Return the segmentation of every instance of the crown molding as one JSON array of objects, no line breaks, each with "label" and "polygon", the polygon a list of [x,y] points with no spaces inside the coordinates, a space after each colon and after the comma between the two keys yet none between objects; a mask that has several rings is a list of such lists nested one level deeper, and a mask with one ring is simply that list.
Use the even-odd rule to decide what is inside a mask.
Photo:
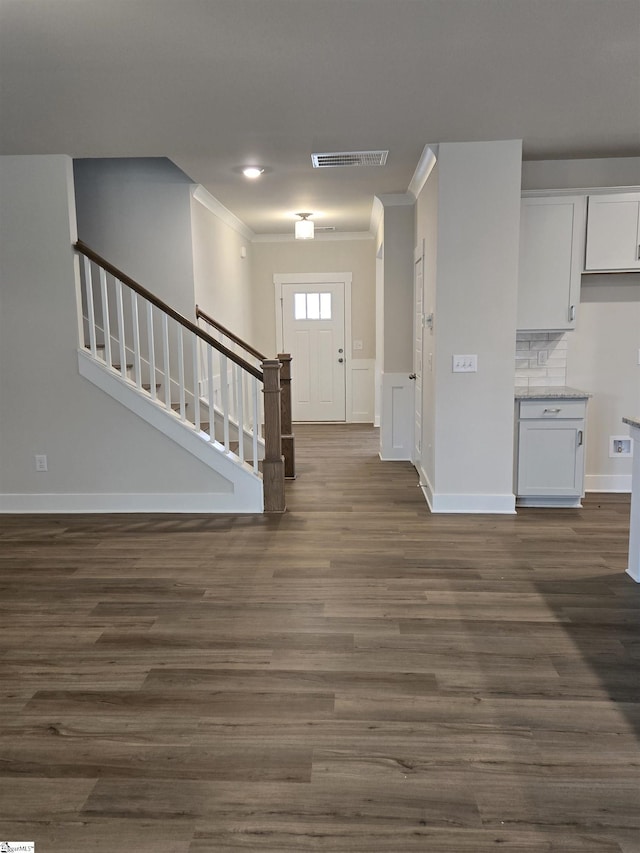
[{"label": "crown molding", "polygon": [[231,228],[250,241],[254,240],[256,236],[252,230],[234,214],[218,201],[212,194],[201,185],[197,185],[192,191],[192,197],[220,219]]},{"label": "crown molding", "polygon": [[408,191],[414,198],[417,198],[424,186],[429,176],[437,161],[438,145],[425,145],[411,180],[409,184]]},{"label": "crown molding", "polygon": [[394,193],[392,194],[380,194],[376,196],[384,207],[409,206],[413,206],[415,203],[415,197],[408,193]]}]

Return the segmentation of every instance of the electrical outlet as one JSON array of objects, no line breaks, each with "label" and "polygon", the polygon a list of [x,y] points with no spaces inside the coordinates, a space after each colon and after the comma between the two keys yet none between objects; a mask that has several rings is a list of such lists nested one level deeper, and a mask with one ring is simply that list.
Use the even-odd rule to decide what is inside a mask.
[{"label": "electrical outlet", "polygon": [[361,351],[363,348],[363,344],[362,340],[353,340],[353,350],[356,351]]},{"label": "electrical outlet", "polygon": [[452,368],[453,372],[477,372],[477,355],[473,354],[474,355],[453,355],[453,366]]},{"label": "electrical outlet", "polygon": [[538,366],[546,366],[548,359],[548,350],[539,350],[537,354],[537,362]]},{"label": "electrical outlet", "polygon": [[35,457],[35,467],[36,471],[41,472],[47,472],[48,470],[47,456],[38,454]]}]

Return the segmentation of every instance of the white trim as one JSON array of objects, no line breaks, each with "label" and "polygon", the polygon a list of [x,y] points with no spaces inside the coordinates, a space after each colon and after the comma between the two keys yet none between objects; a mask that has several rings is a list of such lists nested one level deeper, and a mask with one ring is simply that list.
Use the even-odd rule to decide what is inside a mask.
[{"label": "white trim", "polygon": [[221,444],[209,442],[207,436],[182,422],[178,414],[167,410],[160,400],[154,399],[137,390],[134,385],[95,360],[82,350],[78,350],[78,367],[81,375],[210,468],[230,483],[230,491],[220,493],[225,508],[206,511],[235,512],[263,512],[263,493],[262,480],[247,466],[239,464],[235,454],[226,454]]},{"label": "white trim", "polygon": [[[368,231],[346,232],[324,232],[318,233],[316,230],[314,242],[347,241],[362,241],[374,239],[375,235]],[[257,243],[300,243],[301,241],[296,241],[294,234],[274,233],[269,234],[257,234],[253,236],[252,242]]]},{"label": "white trim", "polygon": [[[347,399],[346,418],[346,423],[374,423],[374,381],[375,359],[365,359],[351,358],[350,362],[351,392]],[[354,400],[357,388],[359,392],[359,399],[366,401],[364,409],[356,409]]]},{"label": "white trim", "polygon": [[220,219],[227,225],[250,241],[253,241],[256,236],[252,230],[234,214],[223,205],[207,190],[202,185],[197,185],[192,191],[192,197]]},{"label": "white trim", "polygon": [[352,346],[351,309],[351,296],[352,272],[335,272],[319,273],[274,273],[273,278],[275,294],[276,334],[276,346],[278,352],[283,352],[284,345],[283,341],[282,292],[282,284],[304,284],[317,285],[327,283],[344,284],[344,331],[345,339],[344,343],[345,355],[347,357],[345,375],[345,422],[349,422],[348,417],[348,402],[351,398],[352,392],[351,361]]},{"label": "white trim", "polygon": [[585,492],[592,492],[630,493],[632,489],[632,474],[625,475],[619,474],[617,475],[585,475]]},{"label": "white trim", "polygon": [[409,185],[408,192],[417,198],[427,181],[437,161],[437,152],[438,146],[425,145]]},{"label": "white trim", "polygon": [[376,196],[374,196],[371,213],[370,224],[370,232],[373,237],[377,236],[378,231],[382,222],[384,213],[384,208],[380,199]]},{"label": "white trim", "polygon": [[433,513],[480,514],[516,514],[515,505],[515,495],[511,494],[431,494],[430,508]]},{"label": "white trim", "polygon": [[622,186],[610,187],[603,187],[559,188],[539,189],[522,189],[521,194],[522,198],[536,197],[578,195],[588,195],[624,194],[640,191],[640,186]]},{"label": "white trim", "polygon": [[244,513],[253,514],[262,513],[263,509],[236,503],[234,493],[219,493],[104,493],[10,494],[0,494],[0,514],[9,513],[156,513]]},{"label": "white trim", "polygon": [[377,197],[383,205],[385,207],[410,206],[415,205],[416,197],[407,192],[407,193],[378,194]]},{"label": "white trim", "polygon": [[436,494],[422,466],[417,467],[420,480],[419,485],[431,512],[435,514],[442,513],[469,514],[516,514],[514,494]]},{"label": "white trim", "polygon": [[409,371],[395,373],[383,372],[381,376],[380,450],[380,458],[384,461],[412,460],[414,404],[414,382],[409,379]]}]

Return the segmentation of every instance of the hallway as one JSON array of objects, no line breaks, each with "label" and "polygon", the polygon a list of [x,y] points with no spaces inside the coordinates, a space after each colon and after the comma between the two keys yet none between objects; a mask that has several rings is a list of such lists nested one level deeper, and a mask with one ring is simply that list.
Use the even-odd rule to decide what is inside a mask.
[{"label": "hallway", "polygon": [[0,838],[35,840],[37,853],[223,853],[233,851],[484,853],[498,849],[512,853],[638,853],[640,849],[640,590],[625,574],[629,511],[628,495],[589,495],[582,510],[526,510],[514,516],[430,515],[410,463],[379,462],[378,431],[367,425],[295,426],[298,480],[287,484],[287,513],[282,516],[0,516]]}]

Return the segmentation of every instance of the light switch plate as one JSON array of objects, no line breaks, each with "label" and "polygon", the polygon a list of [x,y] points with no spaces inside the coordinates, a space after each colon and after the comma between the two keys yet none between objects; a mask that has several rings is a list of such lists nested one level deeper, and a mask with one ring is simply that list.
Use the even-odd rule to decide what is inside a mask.
[{"label": "light switch plate", "polygon": [[466,355],[453,355],[453,364],[452,368],[453,372],[477,372],[477,354],[468,354]]}]

